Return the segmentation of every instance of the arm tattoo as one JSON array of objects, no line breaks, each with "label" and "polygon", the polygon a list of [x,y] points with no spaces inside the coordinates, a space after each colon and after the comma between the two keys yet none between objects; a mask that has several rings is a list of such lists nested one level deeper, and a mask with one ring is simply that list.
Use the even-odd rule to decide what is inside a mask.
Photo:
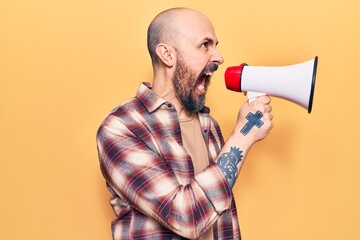
[{"label": "arm tattoo", "polygon": [[228,183],[230,188],[232,188],[235,183],[238,171],[237,165],[243,158],[242,152],[240,149],[235,147],[230,147],[230,152],[222,154],[219,159],[217,163],[224,175]]},{"label": "arm tattoo", "polygon": [[246,117],[246,118],[248,121],[244,127],[242,128],[240,132],[244,135],[247,135],[251,129],[255,126],[258,128],[260,128],[264,123],[260,120],[263,116],[263,114],[259,111],[258,111],[254,114],[250,112]]}]

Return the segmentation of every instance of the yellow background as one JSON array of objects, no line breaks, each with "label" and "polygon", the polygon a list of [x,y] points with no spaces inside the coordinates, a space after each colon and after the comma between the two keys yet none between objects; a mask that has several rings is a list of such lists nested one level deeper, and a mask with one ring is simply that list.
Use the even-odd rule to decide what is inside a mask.
[{"label": "yellow background", "polygon": [[0,5],[0,165],[0,239],[60,240],[85,239],[111,239],[110,226],[113,214],[108,203],[109,196],[98,166],[95,136],[99,123],[112,108],[134,95],[139,82],[151,80],[152,72],[146,46],[146,28],[155,14],[169,7],[184,6],[195,8],[205,13],[214,24],[220,41],[219,48],[226,60],[213,78],[207,100],[212,109],[212,113],[220,122],[225,138],[231,132],[239,106],[247,99],[242,95],[225,89],[223,75],[226,67],[246,62],[250,65],[288,65],[319,57],[318,71],[313,110],[309,115],[305,109],[286,101],[273,98],[274,128],[268,138],[255,146],[247,159],[234,190],[239,213],[243,239],[248,240],[298,240],[302,239],[327,240],[360,240],[360,182],[359,109],[360,3],[356,0],[262,0],[190,1],[52,0],[1,0]]}]

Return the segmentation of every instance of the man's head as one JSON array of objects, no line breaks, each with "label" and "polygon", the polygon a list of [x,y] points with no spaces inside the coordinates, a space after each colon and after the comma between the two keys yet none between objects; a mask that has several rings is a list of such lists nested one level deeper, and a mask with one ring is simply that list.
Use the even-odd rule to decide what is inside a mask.
[{"label": "man's head", "polygon": [[155,73],[164,71],[171,73],[171,80],[172,88],[177,99],[187,111],[192,112],[200,111],[204,107],[206,90],[210,82],[211,75],[223,61],[221,54],[217,51],[216,47],[218,43],[214,28],[210,21],[201,13],[191,9],[183,8],[173,8],[165,11],[156,16],[148,28],[148,48],[152,61]]}]

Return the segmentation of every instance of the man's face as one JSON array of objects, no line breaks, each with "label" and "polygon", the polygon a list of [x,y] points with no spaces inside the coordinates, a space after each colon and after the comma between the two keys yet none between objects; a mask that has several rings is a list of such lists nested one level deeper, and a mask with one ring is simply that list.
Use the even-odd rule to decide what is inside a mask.
[{"label": "man's face", "polygon": [[217,70],[218,65],[214,63],[209,65],[204,68],[198,76],[191,68],[187,66],[180,53],[177,56],[177,63],[173,78],[173,83],[175,91],[176,97],[188,112],[197,112],[204,108],[205,102],[205,98],[207,89],[210,83],[211,75],[207,74]]},{"label": "man's face", "polygon": [[177,39],[176,62],[173,79],[173,83],[175,92],[177,98],[187,111],[192,112],[198,112],[205,106],[205,96],[213,72],[217,70],[218,66],[223,63],[223,58],[216,48],[217,44],[217,40],[213,26],[204,16],[195,14],[187,17],[187,21],[184,21],[183,26],[178,31],[180,37]]}]

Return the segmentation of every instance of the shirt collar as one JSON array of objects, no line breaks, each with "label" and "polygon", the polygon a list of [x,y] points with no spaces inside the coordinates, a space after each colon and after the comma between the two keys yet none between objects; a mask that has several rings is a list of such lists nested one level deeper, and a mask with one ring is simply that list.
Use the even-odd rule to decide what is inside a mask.
[{"label": "shirt collar", "polygon": [[166,101],[158,96],[156,93],[151,90],[152,86],[152,84],[148,82],[144,82],[142,83],[141,83],[136,94],[136,96],[148,111],[150,113],[151,113],[161,106],[161,105],[165,103]]},{"label": "shirt collar", "polygon": [[[157,109],[162,105],[167,102],[166,100],[160,97],[154,92],[151,90],[152,86],[152,84],[148,82],[142,82],[140,85],[136,94],[136,96],[148,111],[150,113],[154,112]],[[203,113],[209,114],[211,109],[205,106],[204,107],[200,112]]]}]

